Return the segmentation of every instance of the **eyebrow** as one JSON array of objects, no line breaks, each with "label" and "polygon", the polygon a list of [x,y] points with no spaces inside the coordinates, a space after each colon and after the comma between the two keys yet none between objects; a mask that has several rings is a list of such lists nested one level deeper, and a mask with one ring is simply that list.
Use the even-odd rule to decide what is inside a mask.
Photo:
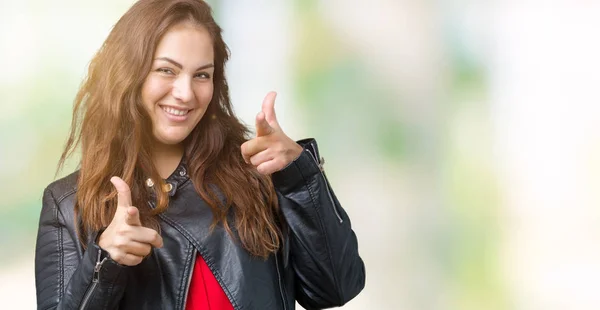
[{"label": "eyebrow", "polygon": [[[166,61],[172,64],[180,69],[184,68],[183,67],[181,64],[167,57],[159,57],[154,60],[161,60]],[[203,65],[196,69],[195,71],[197,71],[209,68],[214,67],[214,64],[210,63],[209,64]]]}]

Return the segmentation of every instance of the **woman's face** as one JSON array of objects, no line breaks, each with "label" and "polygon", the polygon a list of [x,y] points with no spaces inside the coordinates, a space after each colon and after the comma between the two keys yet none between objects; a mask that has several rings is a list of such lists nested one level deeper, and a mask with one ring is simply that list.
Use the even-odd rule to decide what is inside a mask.
[{"label": "woman's face", "polygon": [[212,98],[213,90],[214,55],[211,37],[205,28],[186,23],[182,23],[174,26],[163,36],[158,45],[152,63],[152,67],[142,87],[142,101],[152,120],[153,126],[153,135],[157,142],[166,145],[176,145],[182,142],[201,120]]}]

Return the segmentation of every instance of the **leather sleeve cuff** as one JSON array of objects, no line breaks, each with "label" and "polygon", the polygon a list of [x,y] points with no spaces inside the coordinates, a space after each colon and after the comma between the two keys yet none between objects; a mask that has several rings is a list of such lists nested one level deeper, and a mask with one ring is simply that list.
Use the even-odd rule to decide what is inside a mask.
[{"label": "leather sleeve cuff", "polygon": [[99,277],[99,282],[102,283],[125,284],[127,278],[125,272],[128,266],[122,265],[111,259],[109,253],[103,249],[99,247],[96,241],[99,235],[104,230],[101,230],[93,236],[87,246],[88,260],[91,265],[95,267],[97,263],[102,262],[102,265],[98,275]]},{"label": "leather sleeve cuff", "polygon": [[317,140],[311,138],[298,141],[296,142],[303,147],[303,151],[300,156],[283,169],[272,174],[272,180],[274,185],[277,190],[283,193],[286,193],[292,190],[299,184],[304,183],[314,175],[321,172],[321,162],[316,141]]}]

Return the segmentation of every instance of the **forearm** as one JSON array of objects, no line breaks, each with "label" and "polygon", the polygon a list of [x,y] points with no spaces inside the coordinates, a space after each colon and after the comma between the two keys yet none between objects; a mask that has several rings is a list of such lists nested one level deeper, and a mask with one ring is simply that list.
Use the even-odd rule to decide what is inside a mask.
[{"label": "forearm", "polygon": [[81,256],[79,249],[79,240],[71,235],[66,227],[64,220],[56,202],[50,191],[46,190],[44,194],[43,208],[41,213],[36,247],[35,271],[38,309],[111,309],[116,307],[123,294],[127,280],[125,267],[119,265],[109,259],[104,260],[108,255],[93,242],[89,243],[86,251]]},{"label": "forearm", "polygon": [[318,151],[315,140],[300,141],[304,148],[303,154],[285,169],[272,177],[280,196],[281,208],[290,229],[291,262],[297,277],[299,293],[297,297],[300,303],[309,307],[340,306],[355,296],[364,288],[365,274],[364,265],[358,253],[357,238],[352,230],[348,216],[341,206],[320,168]]}]

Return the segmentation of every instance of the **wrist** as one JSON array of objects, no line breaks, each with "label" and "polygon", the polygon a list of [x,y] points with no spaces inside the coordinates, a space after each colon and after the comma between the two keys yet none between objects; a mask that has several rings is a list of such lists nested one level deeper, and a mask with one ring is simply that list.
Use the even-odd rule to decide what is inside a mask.
[{"label": "wrist", "polygon": [[101,249],[106,250],[108,245],[105,243],[107,242],[106,237],[104,234],[104,233],[106,230],[106,228],[103,228],[99,230],[94,240],[94,243],[98,245]]},{"label": "wrist", "polygon": [[293,149],[292,154],[292,161],[294,161],[299,158],[303,151],[303,147],[299,144],[294,142],[295,146]]}]

